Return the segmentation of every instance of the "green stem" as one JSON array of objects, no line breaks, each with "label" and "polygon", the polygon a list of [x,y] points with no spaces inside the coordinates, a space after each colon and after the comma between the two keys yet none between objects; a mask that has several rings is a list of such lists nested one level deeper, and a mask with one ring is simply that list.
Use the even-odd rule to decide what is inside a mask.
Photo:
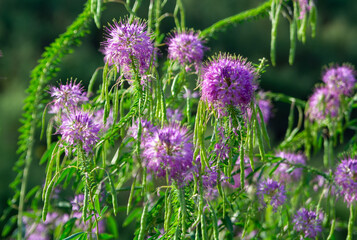
[{"label": "green stem", "polygon": [[350,208],[350,215],[348,225],[348,234],[346,240],[352,240],[353,238],[353,230],[354,218],[354,214],[353,203],[351,203]]}]

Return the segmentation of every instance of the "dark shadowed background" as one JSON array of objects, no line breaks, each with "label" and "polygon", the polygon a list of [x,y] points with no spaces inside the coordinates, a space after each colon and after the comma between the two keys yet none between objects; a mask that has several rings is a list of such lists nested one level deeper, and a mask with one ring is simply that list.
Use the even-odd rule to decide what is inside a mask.
[{"label": "dark shadowed background", "polygon": [[[15,175],[12,168],[17,158],[16,154],[19,122],[22,111],[23,100],[26,96],[25,90],[29,83],[29,75],[45,48],[61,33],[66,29],[83,9],[84,0],[25,0],[0,0],[0,49],[3,55],[0,59],[0,212],[6,205],[6,201],[13,193],[8,185],[14,179]],[[282,93],[306,100],[311,94],[315,84],[321,82],[321,75],[322,67],[332,62],[338,63],[349,62],[357,66],[357,0],[317,0],[318,20],[316,38],[312,39],[309,34],[305,45],[297,43],[295,63],[292,67],[288,65],[289,42],[288,21],[282,17],[279,25],[277,43],[277,67],[268,67],[266,73],[261,78],[261,87],[265,90]],[[206,57],[220,51],[239,54],[256,63],[259,58],[265,57],[269,59],[270,49],[270,21],[265,17],[229,28],[226,32],[221,33],[214,39],[209,39],[207,45],[210,49]],[[99,51],[100,43],[103,39],[103,29],[97,29],[93,23],[90,34],[83,39],[83,44],[75,49],[75,53],[65,57],[60,65],[61,71],[53,83],[61,79],[64,81],[71,77],[81,80],[86,85],[97,66],[103,65],[103,56]],[[186,23],[187,27],[199,30],[206,28],[218,20],[259,5],[263,0],[183,0],[186,12],[187,19]],[[284,135],[286,129],[289,110],[289,104],[275,104],[274,116],[269,123],[269,131],[274,142],[278,142]],[[38,160],[45,149],[38,143],[35,150],[35,160],[31,168],[30,186],[36,184],[41,184],[45,177],[41,167],[38,167]],[[103,13],[102,23],[125,16],[126,12],[123,5],[110,3]],[[167,18],[162,23],[162,32],[169,32],[174,26],[173,18]],[[139,11],[140,16],[146,18],[147,6],[150,1],[146,0]],[[342,207],[337,217],[347,218],[348,210]],[[168,8],[172,13],[174,1],[170,0]]]}]

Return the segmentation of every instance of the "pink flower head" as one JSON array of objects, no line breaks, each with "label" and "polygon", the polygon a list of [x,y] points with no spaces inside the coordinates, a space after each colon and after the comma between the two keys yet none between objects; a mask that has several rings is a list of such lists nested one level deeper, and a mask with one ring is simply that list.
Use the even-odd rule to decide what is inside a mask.
[{"label": "pink flower head", "polygon": [[76,109],[70,113],[62,118],[62,123],[58,129],[57,133],[62,135],[62,139],[68,146],[75,147],[79,145],[88,153],[93,151],[93,147],[97,142],[99,138],[98,133],[100,129],[100,124],[96,123],[95,122],[92,114],[78,109]]},{"label": "pink flower head", "polygon": [[284,204],[287,198],[286,195],[285,186],[280,183],[269,178],[267,180],[263,181],[258,184],[257,193],[259,199],[262,205],[265,207],[267,202],[273,207],[274,211],[276,211],[278,207]]},{"label": "pink flower head", "polygon": [[315,238],[322,229],[323,214],[321,213],[316,214],[316,211],[310,211],[304,208],[301,208],[296,214],[294,217],[293,221],[294,225],[294,230],[300,234],[300,239],[313,238]]},{"label": "pink flower head", "polygon": [[315,89],[315,91],[308,101],[308,106],[307,115],[311,121],[316,121],[320,122],[326,119],[331,118],[335,118],[338,116],[338,112],[340,107],[340,98],[339,100],[340,95],[337,94],[326,87],[320,87]]},{"label": "pink flower head", "polygon": [[323,75],[323,81],[327,86],[328,89],[332,92],[336,92],[336,94],[343,94],[349,96],[353,93],[355,82],[356,84],[355,72],[353,68],[353,67],[347,65],[343,65],[341,66],[337,66],[331,67],[326,70]]},{"label": "pink flower head", "polygon": [[348,158],[346,159],[341,161],[341,163],[337,166],[335,174],[335,181],[337,185],[341,188],[340,194],[344,196],[344,200],[348,203],[348,205],[352,204],[353,202],[357,200],[357,160],[352,158]]},{"label": "pink flower head", "polygon": [[247,62],[246,59],[225,54],[221,54],[207,63],[203,70],[202,79],[202,95],[201,99],[205,100],[210,105],[218,109],[218,112],[222,115],[224,115],[226,111],[226,107],[231,106],[239,108],[241,112],[245,112],[249,104],[252,100],[254,96],[254,92],[257,88],[256,81],[258,75],[250,62]]},{"label": "pink flower head", "polygon": [[60,84],[58,88],[53,86],[51,87],[49,92],[53,100],[51,104],[51,108],[50,112],[52,113],[56,113],[60,111],[61,110],[71,109],[75,108],[80,104],[89,100],[86,96],[86,92],[83,91],[83,86],[81,86],[81,83],[76,83],[76,81],[72,81],[65,83],[67,84]]},{"label": "pink flower head", "polygon": [[151,39],[151,35],[146,30],[146,23],[136,19],[130,23],[128,19],[118,22],[114,22],[113,25],[109,25],[106,29],[107,34],[106,39],[102,44],[102,51],[105,55],[104,59],[110,65],[114,65],[121,68],[125,77],[129,79],[132,78],[133,64],[141,75],[145,75],[145,74],[149,68],[153,55],[154,49],[154,45]]},{"label": "pink flower head", "polygon": [[197,70],[199,64],[202,62],[203,57],[205,48],[203,44],[204,42],[198,35],[198,34],[193,31],[188,31],[180,33],[176,32],[173,36],[169,38],[168,43],[168,58],[172,60],[178,60],[181,65],[185,66],[189,66],[190,64],[194,64]]},{"label": "pink flower head", "polygon": [[169,180],[174,180],[181,185],[187,172],[191,170],[193,158],[193,145],[191,141],[191,137],[186,127],[182,127],[176,123],[171,123],[171,124],[155,131],[152,135],[142,140],[144,148],[142,155],[144,163],[150,171],[156,173],[157,177],[162,177],[168,174]]}]

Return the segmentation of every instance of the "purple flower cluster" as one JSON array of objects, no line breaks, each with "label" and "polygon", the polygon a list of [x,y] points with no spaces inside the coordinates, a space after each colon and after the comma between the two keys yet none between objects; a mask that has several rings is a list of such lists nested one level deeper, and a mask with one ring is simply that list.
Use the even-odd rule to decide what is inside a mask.
[{"label": "purple flower cluster", "polygon": [[135,19],[131,24],[127,18],[119,22],[114,22],[113,24],[106,28],[107,35],[106,39],[102,44],[103,49],[102,50],[105,56],[105,60],[110,65],[120,66],[121,67],[125,77],[130,79],[132,77],[133,63],[140,74],[144,75],[149,68],[154,51],[154,45],[151,39],[151,35],[146,30],[146,23]]},{"label": "purple flower cluster", "polygon": [[220,55],[208,62],[204,68],[202,78],[203,79],[201,84],[202,88],[202,99],[208,102],[211,106],[215,107],[220,115],[225,115],[226,111],[225,108],[229,106],[237,107],[244,113],[254,96],[254,92],[257,87],[256,82],[255,82],[258,76],[255,70],[252,66],[251,63],[242,58],[224,54],[225,55],[220,54]]},{"label": "purple flower cluster", "polygon": [[310,97],[308,102],[309,106],[307,113],[311,121],[322,121],[327,118],[335,118],[338,116],[338,112],[340,107],[340,104],[339,95],[334,92],[332,92],[326,87],[319,87],[321,88],[316,88],[315,91],[311,97]]},{"label": "purple flower cluster", "polygon": [[172,110],[174,109],[168,108],[167,107],[166,112],[167,118],[169,122],[178,122],[178,123],[182,121],[183,117],[182,111],[181,111],[178,109]]},{"label": "purple flower cluster", "polygon": [[[292,166],[286,163],[282,162],[282,164],[281,162],[276,170],[276,172],[280,175],[279,179],[282,181],[287,182],[299,181],[302,175],[302,168],[296,168],[292,171],[290,173],[289,169],[290,170]],[[282,151],[278,153],[277,152],[276,156],[286,160],[286,162],[293,164],[300,164],[305,165],[306,163],[306,157],[304,154],[298,153],[294,153]]]},{"label": "purple flower cluster", "polygon": [[338,117],[339,110],[341,106],[340,102],[340,98],[342,95],[349,96],[353,93],[354,89],[354,85],[356,81],[354,69],[351,66],[345,65],[341,66],[334,66],[327,69],[324,73],[322,78],[326,86],[319,87],[315,89],[315,91],[308,101],[309,109],[308,107],[307,114],[311,121],[316,121],[320,122],[328,118],[334,119],[334,118]]},{"label": "purple flower cluster", "polygon": [[304,208],[301,208],[296,214],[294,217],[293,221],[294,225],[294,230],[300,233],[300,239],[313,238],[315,238],[318,234],[318,233],[322,231],[322,226],[323,214],[321,213],[316,214],[316,211],[310,211]]},{"label": "purple flower cluster", "polygon": [[352,94],[356,81],[354,69],[350,66],[346,65],[341,65],[343,66],[337,66],[329,68],[326,70],[323,76],[323,81],[331,92],[334,92],[338,94],[343,94],[349,96]]},{"label": "purple flower cluster", "polygon": [[83,91],[83,86],[81,86],[81,84],[71,80],[70,82],[64,85],[60,84],[59,88],[53,86],[51,87],[49,92],[53,100],[51,104],[51,108],[50,112],[53,113],[57,113],[61,110],[63,111],[70,110],[77,107],[79,105],[89,100],[86,96],[86,92]]},{"label": "purple flower cluster", "polygon": [[[56,133],[62,135],[62,146],[71,147],[81,146],[87,153],[92,152],[94,146],[97,142],[100,134],[105,132],[113,122],[113,114],[111,113],[107,119],[107,123],[104,125],[103,118],[104,110],[99,110],[93,114],[87,111],[81,110],[81,105],[88,100],[82,86],[78,83],[71,81],[64,85],[61,83],[59,87],[50,87],[50,93],[53,98],[51,105],[51,113],[57,113],[55,120],[58,126]],[[68,153],[68,149],[66,148],[66,153]]]},{"label": "purple flower cluster", "polygon": [[143,161],[144,163],[150,171],[155,173],[158,177],[162,177],[168,175],[169,180],[173,180],[182,185],[184,179],[184,175],[192,168],[193,154],[193,145],[191,142],[191,137],[186,127],[182,127],[176,123],[172,123],[169,125],[165,126],[161,129],[158,129],[153,133],[142,139],[144,149],[142,153]]},{"label": "purple flower cluster", "polygon": [[277,211],[277,208],[285,203],[286,199],[287,199],[286,195],[285,186],[280,183],[269,178],[268,179],[259,183],[257,189],[257,195],[262,205],[265,207],[267,202],[272,206],[274,211]]},{"label": "purple flower cluster", "polygon": [[168,58],[170,59],[179,61],[180,64],[190,69],[189,65],[194,64],[197,70],[203,58],[205,48],[203,44],[204,42],[198,35],[198,34],[193,31],[187,31],[189,32],[176,33],[171,37],[169,38],[168,43]]},{"label": "purple flower cluster", "polygon": [[340,164],[337,167],[335,174],[335,181],[337,185],[341,187],[340,192],[344,197],[345,202],[349,205],[353,203],[353,202],[357,200],[357,159],[347,158],[349,159],[342,160]]},{"label": "purple flower cluster", "polygon": [[76,109],[67,115],[62,117],[62,123],[57,131],[57,133],[62,135],[62,139],[68,146],[74,147],[79,145],[88,153],[92,151],[94,146],[99,139],[98,134],[100,130],[100,125],[93,121],[93,117],[91,113],[82,111],[83,110]]}]

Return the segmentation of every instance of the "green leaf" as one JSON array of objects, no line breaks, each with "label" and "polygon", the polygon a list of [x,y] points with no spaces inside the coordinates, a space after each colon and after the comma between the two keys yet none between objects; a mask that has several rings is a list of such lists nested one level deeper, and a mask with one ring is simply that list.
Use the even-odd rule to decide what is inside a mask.
[{"label": "green leaf", "polygon": [[111,216],[110,215],[107,219],[107,227],[109,232],[112,233],[113,237],[116,239],[118,239],[119,235],[118,231],[117,226],[116,220]]},{"label": "green leaf", "polygon": [[76,233],[62,240],[75,240],[79,239],[84,236],[86,236],[87,233],[85,232],[78,232],[80,233]]},{"label": "green leaf", "polygon": [[98,214],[101,212],[99,199],[98,195],[95,195],[94,198],[94,205],[95,209]]},{"label": "green leaf", "polygon": [[112,239],[116,238],[112,235],[107,233],[103,233],[99,234],[99,239],[104,239],[104,240],[108,239]]},{"label": "green leaf", "polygon": [[133,210],[127,217],[124,222],[122,226],[124,227],[128,226],[131,222],[135,220],[139,220],[141,216],[142,210],[141,208],[137,208]]},{"label": "green leaf", "polygon": [[68,236],[71,232],[75,223],[75,221],[78,219],[74,218],[71,218],[70,220],[65,223],[62,229],[62,233],[60,239],[64,239],[64,238],[68,237]]}]

